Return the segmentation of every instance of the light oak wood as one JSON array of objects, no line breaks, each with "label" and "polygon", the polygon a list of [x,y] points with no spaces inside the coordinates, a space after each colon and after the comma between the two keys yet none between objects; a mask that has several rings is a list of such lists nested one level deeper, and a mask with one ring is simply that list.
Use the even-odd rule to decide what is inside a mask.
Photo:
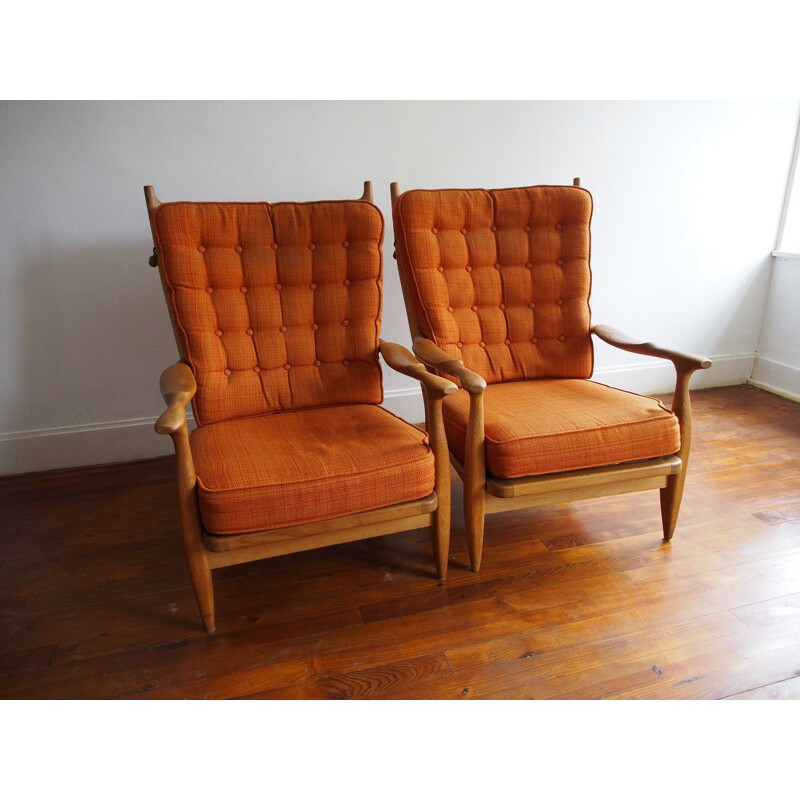
[{"label": "light oak wood", "polygon": [[[212,570],[269,558],[426,527],[430,528],[435,567],[439,580],[446,578],[450,531],[450,478],[442,414],[442,398],[459,390],[454,383],[431,373],[406,349],[394,343],[380,340],[379,350],[388,366],[419,381],[422,386],[426,403],[426,425],[435,462],[434,493],[428,497],[335,519],[266,531],[220,536],[204,531],[199,506],[197,484],[188,431],[186,409],[197,391],[195,379],[184,353],[182,340],[163,270],[158,269],[182,361],[166,369],[161,376],[160,388],[167,407],[155,424],[155,431],[172,437],[177,461],[177,496],[182,539],[195,595],[207,633],[216,629]],[[159,266],[159,244],[154,217],[161,205],[152,186],[146,186],[144,190],[154,243],[152,266]],[[365,180],[362,201],[372,202],[372,184]]]},{"label": "light oak wood", "polygon": [[[454,377],[471,396],[463,463],[451,453],[451,463],[463,481],[463,506],[469,551],[473,570],[478,571],[481,566],[486,514],[550,503],[571,502],[584,499],[656,488],[660,489],[663,539],[668,542],[674,534],[686,479],[692,435],[689,382],[694,371],[711,367],[711,359],[673,350],[629,336],[609,326],[595,325],[590,332],[607,343],[626,351],[670,360],[676,368],[676,385],[672,406],[680,428],[681,448],[668,462],[659,460],[627,464],[622,468],[606,467],[510,480],[502,480],[486,474],[483,393],[487,385],[484,378],[465,367],[462,361],[446,353],[423,335],[410,295],[407,276],[408,266],[400,263],[395,252],[413,342],[412,351],[428,369]],[[399,183],[393,182],[390,186],[393,211],[400,196]],[[575,177],[572,185],[580,187],[580,179]]]}]

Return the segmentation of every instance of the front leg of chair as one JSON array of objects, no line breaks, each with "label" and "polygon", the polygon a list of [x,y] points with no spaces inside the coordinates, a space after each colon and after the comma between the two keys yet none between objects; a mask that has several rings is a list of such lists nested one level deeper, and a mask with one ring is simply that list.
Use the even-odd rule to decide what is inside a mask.
[{"label": "front leg of chair", "polygon": [[197,493],[197,483],[190,446],[185,408],[197,389],[190,368],[181,362],[164,371],[161,377],[161,392],[168,406],[155,425],[157,433],[170,435],[175,449],[177,464],[177,494],[179,517],[182,538],[194,591],[206,630],[209,634],[215,630],[215,617],[213,587],[211,573],[202,539],[202,526],[200,520]]},{"label": "front leg of chair", "polygon": [[437,508],[433,515],[431,530],[431,538],[438,579],[442,580],[446,579],[449,553],[451,514],[451,484],[448,447],[443,423],[442,404],[443,398],[442,394],[423,386],[423,393],[425,401],[426,427],[435,461],[435,491],[437,498]]},{"label": "front leg of chair", "polygon": [[670,541],[674,533],[681,504],[688,466],[692,435],[692,420],[689,387],[692,372],[678,371],[672,409],[678,419],[680,430],[680,436],[681,446],[678,454],[682,463],[680,471],[676,474],[669,477],[666,487],[660,489],[660,499],[663,533],[665,541]]},{"label": "front leg of chair", "polygon": [[464,493],[464,513],[471,567],[474,572],[478,572],[481,566],[484,532],[485,508],[485,485],[486,477],[483,391],[470,393],[470,407],[466,438],[463,487]]}]

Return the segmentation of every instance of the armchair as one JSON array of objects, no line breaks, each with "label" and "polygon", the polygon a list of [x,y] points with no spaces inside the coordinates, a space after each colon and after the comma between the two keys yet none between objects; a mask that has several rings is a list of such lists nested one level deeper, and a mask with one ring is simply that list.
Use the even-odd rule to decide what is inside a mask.
[{"label": "armchair", "polygon": [[[461,388],[442,402],[451,461],[464,483],[464,514],[472,569],[478,571],[481,566],[485,513],[659,488],[664,540],[673,537],[685,482],[691,441],[690,375],[711,366],[710,360],[643,342],[603,325],[592,326],[590,316],[590,229],[592,198],[576,178],[574,186],[542,186],[495,190],[414,190],[400,194],[396,182],[391,187],[395,250],[415,354],[433,373],[450,376]],[[676,386],[671,410],[652,399],[590,381],[594,369],[592,335],[623,350],[671,360],[676,368]]]},{"label": "armchair", "polygon": [[[383,215],[372,203],[371,184],[367,181],[361,200],[301,203],[160,203],[151,185],[144,188],[155,248],[150,264],[158,268],[181,360],[163,372],[160,387],[167,407],[155,424],[156,432],[171,436],[176,451],[179,522],[193,587],[207,632],[216,630],[212,570],[236,564],[430,525],[437,575],[445,578],[450,528],[450,479],[441,403],[446,395],[457,393],[455,383],[429,372],[407,349],[379,339],[382,292]],[[379,353],[387,365],[420,381],[425,398],[427,434],[382,408],[383,394]],[[197,426],[190,434],[185,408],[191,401]]]}]

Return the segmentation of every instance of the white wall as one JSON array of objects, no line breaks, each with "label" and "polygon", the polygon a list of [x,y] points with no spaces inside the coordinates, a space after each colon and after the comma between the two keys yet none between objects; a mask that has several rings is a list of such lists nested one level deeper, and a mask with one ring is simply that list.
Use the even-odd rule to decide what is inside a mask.
[{"label": "white wall", "polygon": [[[0,102],[0,474],[151,456],[170,452],[170,444],[151,430],[162,404],[157,389],[159,371],[175,360],[176,351],[156,273],[146,263],[152,248],[141,186],[153,183],[162,200],[311,200],[359,196],[363,179],[371,179],[387,222],[384,337],[409,343],[392,251],[388,182],[398,180],[402,187],[503,186],[569,182],[577,175],[593,194],[593,319],[671,346],[712,356],[716,364],[693,385],[742,383],[750,376],[768,284],[769,267],[799,114],[796,102],[548,102]],[[597,378],[652,393],[669,389],[670,369],[597,344]],[[413,381],[386,374],[387,405],[415,420],[422,414]]]}]

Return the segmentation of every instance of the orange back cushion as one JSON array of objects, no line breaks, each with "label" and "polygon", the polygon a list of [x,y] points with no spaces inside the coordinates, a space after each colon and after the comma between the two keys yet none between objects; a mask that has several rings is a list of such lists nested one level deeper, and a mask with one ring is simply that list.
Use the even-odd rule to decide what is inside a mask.
[{"label": "orange back cushion", "polygon": [[383,218],[378,208],[365,201],[301,203],[166,203],[156,209],[153,225],[160,265],[181,353],[193,369],[199,387],[193,406],[198,424],[301,408],[350,403],[379,404],[382,400],[382,383],[377,354],[381,307]]},{"label": "orange back cushion", "polygon": [[524,188],[493,190],[413,190],[400,195],[393,210],[398,260],[422,334],[491,383],[545,377],[590,378],[593,367],[593,352],[590,334],[590,224],[593,202],[587,190],[565,186],[539,186]]}]

